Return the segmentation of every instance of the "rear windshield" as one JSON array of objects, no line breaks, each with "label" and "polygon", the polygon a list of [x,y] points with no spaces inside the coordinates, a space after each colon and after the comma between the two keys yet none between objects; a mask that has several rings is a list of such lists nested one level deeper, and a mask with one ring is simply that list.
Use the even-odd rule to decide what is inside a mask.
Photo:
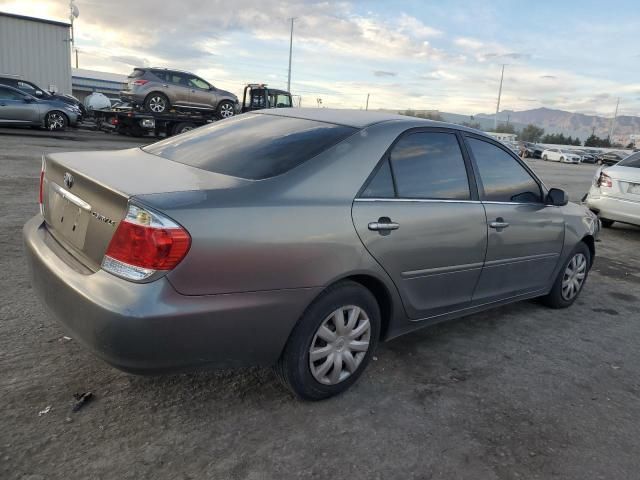
[{"label": "rear windshield", "polygon": [[247,114],[220,121],[156,143],[142,148],[147,152],[181,163],[213,172],[253,180],[266,179],[286,172],[312,158],[356,132],[355,128],[301,119],[260,114]]},{"label": "rear windshield", "polygon": [[640,168],[640,153],[636,153],[624,159],[617,164],[619,166],[631,167],[636,168]]},{"label": "rear windshield", "polygon": [[130,78],[136,78],[140,77],[144,75],[145,71],[141,69],[134,69],[134,71],[127,77]]}]

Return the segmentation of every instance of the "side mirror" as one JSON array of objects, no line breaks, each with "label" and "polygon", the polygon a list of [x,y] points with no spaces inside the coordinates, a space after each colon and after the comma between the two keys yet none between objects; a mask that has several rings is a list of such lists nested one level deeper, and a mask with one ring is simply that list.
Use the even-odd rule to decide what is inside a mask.
[{"label": "side mirror", "polygon": [[547,204],[555,206],[562,206],[567,205],[569,199],[567,193],[563,190],[555,188],[551,188],[547,195]]},{"label": "side mirror", "polygon": [[24,102],[27,103],[32,103],[34,99],[33,97],[25,96],[23,99]]}]

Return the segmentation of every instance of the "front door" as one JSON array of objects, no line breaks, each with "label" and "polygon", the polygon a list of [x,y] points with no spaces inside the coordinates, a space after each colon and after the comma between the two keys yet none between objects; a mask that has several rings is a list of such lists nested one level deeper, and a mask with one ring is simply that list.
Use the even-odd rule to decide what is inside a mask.
[{"label": "front door", "polygon": [[486,219],[483,206],[477,199],[475,184],[470,179],[470,164],[463,158],[457,134],[442,128],[406,132],[379,165],[377,171],[354,203],[352,213],[355,227],[366,248],[392,278],[399,291],[408,316],[414,319],[421,319],[441,314],[468,306],[482,269],[486,247]]},{"label": "front door", "polygon": [[206,82],[198,77],[193,76],[188,79],[190,90],[190,97],[189,102],[192,107],[205,110],[212,110],[217,103],[217,98],[214,88]]},{"label": "front door", "polygon": [[558,262],[563,245],[565,224],[558,207],[546,205],[544,201],[543,190],[538,181],[518,159],[497,143],[484,138],[468,135],[466,141],[477,172],[478,189],[486,212],[488,245],[485,264],[473,298],[473,304],[481,304],[544,290],[551,287],[553,272]]}]

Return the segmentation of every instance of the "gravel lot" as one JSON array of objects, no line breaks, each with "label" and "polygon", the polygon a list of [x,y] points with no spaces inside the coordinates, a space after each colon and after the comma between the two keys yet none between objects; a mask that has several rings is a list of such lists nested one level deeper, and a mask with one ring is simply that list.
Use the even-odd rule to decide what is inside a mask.
[{"label": "gravel lot", "polygon": [[[21,246],[21,225],[37,211],[37,185],[42,151],[56,151],[124,148],[138,144],[129,139],[102,133],[82,132],[53,135],[46,132],[0,129],[0,320],[0,479],[279,479],[283,478],[418,479],[624,479],[637,478],[640,470],[640,284],[640,229],[617,224],[602,234],[594,269],[578,302],[568,310],[552,311],[531,300],[426,329],[383,345],[358,384],[343,396],[319,403],[300,403],[281,388],[269,370],[214,371],[159,377],[135,377],[114,370],[71,341],[31,294]],[[587,190],[596,167],[588,165],[562,165],[533,159],[530,163],[548,185],[565,188],[577,202]],[[74,394],[91,391],[95,398],[73,414]]]}]

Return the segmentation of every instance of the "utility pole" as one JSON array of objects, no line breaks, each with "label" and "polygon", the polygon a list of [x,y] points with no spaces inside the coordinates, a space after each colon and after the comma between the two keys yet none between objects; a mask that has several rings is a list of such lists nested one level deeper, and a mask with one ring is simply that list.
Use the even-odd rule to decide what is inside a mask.
[{"label": "utility pole", "polygon": [[620,98],[618,98],[617,101],[614,116],[611,122],[609,134],[609,140],[612,144],[613,143],[613,139],[612,138],[615,126],[618,110]]},{"label": "utility pole", "polygon": [[78,55],[79,50],[76,47],[75,50],[75,67],[76,69],[79,68]]},{"label": "utility pole", "polygon": [[367,94],[366,105],[365,110],[369,110],[368,109],[370,94],[369,93]]},{"label": "utility pole", "polygon": [[494,119],[494,131],[497,130],[497,119],[499,111],[500,106],[501,94],[502,90],[504,73],[504,69],[506,64],[502,64],[502,69],[500,82],[498,96],[497,102],[496,113]]},{"label": "utility pole", "polygon": [[292,51],[293,35],[294,23],[295,17],[291,17],[290,20],[290,38],[289,59],[288,74],[287,91],[291,93],[291,77],[292,55]]},{"label": "utility pole", "polygon": [[71,37],[70,42],[72,51],[75,51],[75,60],[76,68],[78,68],[78,51],[75,47],[75,38],[74,25],[74,21],[79,15],[79,8],[75,5],[74,0],[70,0],[69,5],[70,13],[69,17],[71,26]]}]

